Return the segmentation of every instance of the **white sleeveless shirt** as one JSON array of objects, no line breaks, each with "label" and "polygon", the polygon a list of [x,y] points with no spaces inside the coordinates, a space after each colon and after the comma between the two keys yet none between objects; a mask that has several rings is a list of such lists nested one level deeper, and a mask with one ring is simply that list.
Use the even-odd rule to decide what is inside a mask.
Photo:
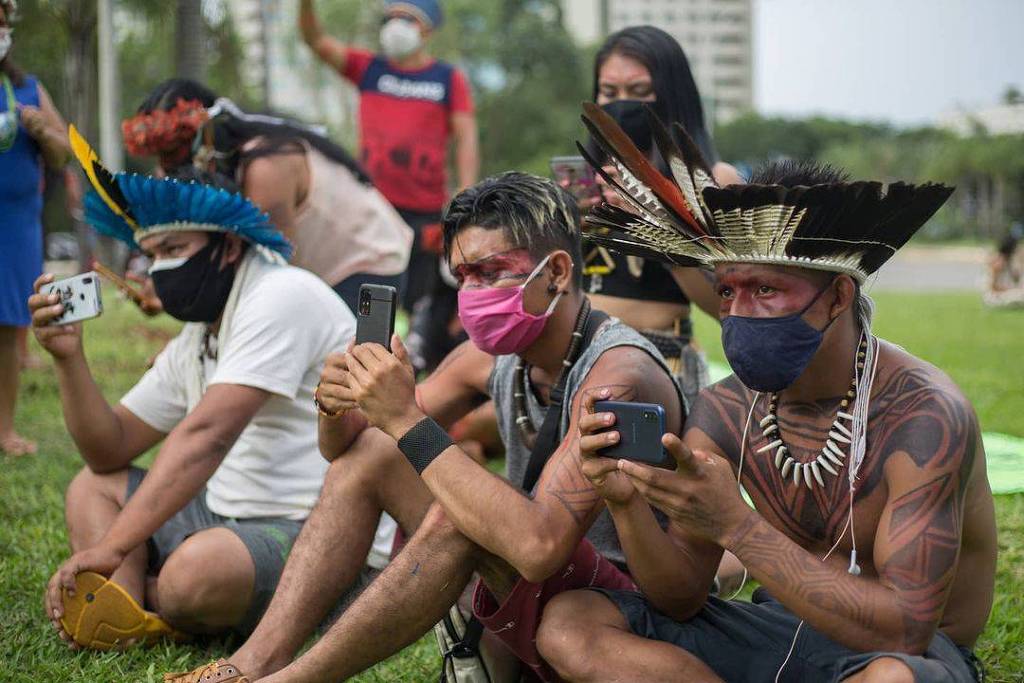
[{"label": "white sleeveless shirt", "polygon": [[387,276],[400,274],[407,269],[414,233],[384,196],[374,187],[363,183],[344,165],[332,161],[302,139],[309,175],[309,184],[306,197],[296,210],[294,227],[290,238],[295,248],[291,264],[312,272],[332,286],[357,273]]}]

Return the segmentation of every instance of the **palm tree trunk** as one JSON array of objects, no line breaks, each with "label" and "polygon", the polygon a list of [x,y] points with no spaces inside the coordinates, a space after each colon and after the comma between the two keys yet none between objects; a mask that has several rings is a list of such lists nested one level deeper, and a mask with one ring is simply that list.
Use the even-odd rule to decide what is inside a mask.
[{"label": "palm tree trunk", "polygon": [[[66,25],[68,40],[68,47],[64,62],[64,102],[67,109],[62,112],[68,121],[73,123],[91,140],[97,139],[93,114],[96,109],[96,2],[92,0],[74,0],[65,5],[61,18]],[[79,267],[83,271],[91,267],[95,238],[82,219],[81,211],[79,207],[70,207],[75,233],[79,248]],[[65,172],[79,174],[78,183],[83,181],[76,164],[69,167]]]},{"label": "palm tree trunk", "polygon": [[202,12],[202,0],[177,0],[175,43],[175,72],[178,77],[200,81],[204,80],[205,70],[204,48],[206,39],[205,28]]}]

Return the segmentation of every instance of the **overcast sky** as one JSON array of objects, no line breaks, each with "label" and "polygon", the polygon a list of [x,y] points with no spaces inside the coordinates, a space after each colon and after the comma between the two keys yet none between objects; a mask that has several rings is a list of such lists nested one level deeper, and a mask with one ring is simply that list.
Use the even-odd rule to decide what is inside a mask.
[{"label": "overcast sky", "polygon": [[975,107],[994,103],[1011,83],[1024,92],[1024,0],[754,0],[755,105],[761,113],[796,115],[820,113],[854,119],[888,120],[901,124],[927,123],[959,105]]}]

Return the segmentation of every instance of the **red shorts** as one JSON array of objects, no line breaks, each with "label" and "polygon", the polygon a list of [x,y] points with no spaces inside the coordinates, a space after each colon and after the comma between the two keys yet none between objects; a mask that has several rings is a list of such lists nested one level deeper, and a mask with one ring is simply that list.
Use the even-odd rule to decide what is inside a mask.
[{"label": "red shorts", "polygon": [[473,608],[476,616],[487,629],[499,637],[512,652],[544,681],[558,681],[558,676],[541,658],[536,647],[536,635],[544,608],[553,597],[563,592],[593,587],[614,590],[638,590],[629,576],[599,554],[590,542],[583,539],[565,567],[540,584],[519,580],[505,601],[499,605],[495,597],[482,581],[477,584],[473,600]]}]

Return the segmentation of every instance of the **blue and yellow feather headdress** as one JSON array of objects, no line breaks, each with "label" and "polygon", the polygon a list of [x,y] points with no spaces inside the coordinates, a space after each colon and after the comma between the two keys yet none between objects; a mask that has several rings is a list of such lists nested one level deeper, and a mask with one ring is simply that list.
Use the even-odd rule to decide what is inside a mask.
[{"label": "blue and yellow feather headdress", "polygon": [[260,255],[272,262],[285,262],[292,254],[292,245],[270,221],[269,217],[242,195],[204,184],[125,173],[113,174],[101,164],[95,152],[72,125],[68,128],[72,149],[93,187],[84,199],[85,220],[100,233],[111,236],[138,249],[138,240],[151,235],[177,231],[203,231],[235,234],[253,246]]}]

